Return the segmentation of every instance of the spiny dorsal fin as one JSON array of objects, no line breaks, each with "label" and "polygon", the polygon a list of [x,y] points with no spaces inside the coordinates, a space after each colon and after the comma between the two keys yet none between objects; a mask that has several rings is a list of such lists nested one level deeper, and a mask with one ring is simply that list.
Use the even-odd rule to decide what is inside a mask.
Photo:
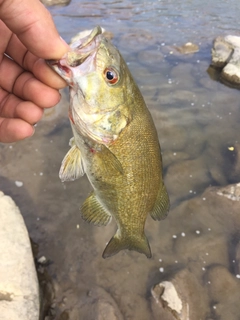
[{"label": "spiny dorsal fin", "polygon": [[144,234],[140,236],[136,237],[129,237],[121,235],[119,228],[116,233],[111,239],[107,245],[102,255],[103,258],[107,258],[112,256],[116,254],[120,251],[125,249],[137,251],[137,252],[145,254],[147,258],[151,258],[152,256],[151,251],[147,237]]},{"label": "spiny dorsal fin", "polygon": [[65,156],[62,162],[59,174],[59,176],[62,182],[67,181],[71,181],[75,180],[84,175],[84,171],[81,153],[77,146],[73,143],[71,148]]},{"label": "spiny dorsal fin", "polygon": [[155,203],[154,207],[151,213],[150,212],[151,217],[155,220],[160,220],[164,219],[167,215],[170,207],[170,204],[168,194],[165,185],[163,184],[161,188],[159,190],[156,202]]},{"label": "spiny dorsal fin", "polygon": [[82,218],[86,221],[95,225],[102,226],[106,226],[111,220],[111,216],[104,208],[100,203],[93,192],[92,192],[89,197],[85,200],[81,208],[81,210]]}]

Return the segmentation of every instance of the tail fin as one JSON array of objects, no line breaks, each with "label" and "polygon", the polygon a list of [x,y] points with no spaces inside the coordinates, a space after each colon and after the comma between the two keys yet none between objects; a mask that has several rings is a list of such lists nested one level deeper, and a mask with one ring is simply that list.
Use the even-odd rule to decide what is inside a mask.
[{"label": "tail fin", "polygon": [[123,237],[121,233],[118,230],[116,233],[111,239],[107,245],[102,255],[103,258],[107,258],[112,256],[116,254],[120,251],[125,249],[137,251],[137,252],[145,254],[147,258],[151,258],[152,256],[151,251],[148,240],[144,234],[141,236],[135,237],[131,236],[127,237]]}]

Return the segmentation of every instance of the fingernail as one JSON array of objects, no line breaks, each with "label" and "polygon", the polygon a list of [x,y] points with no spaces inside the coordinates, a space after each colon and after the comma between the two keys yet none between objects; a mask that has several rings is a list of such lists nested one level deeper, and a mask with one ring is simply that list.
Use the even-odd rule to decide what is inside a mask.
[{"label": "fingernail", "polygon": [[70,47],[69,46],[64,39],[60,36],[60,40],[63,42],[66,47]]},{"label": "fingernail", "polygon": [[59,93],[59,97],[58,104],[61,100],[62,96],[60,92]]},{"label": "fingernail", "polygon": [[35,132],[35,128],[37,125],[37,123],[32,126],[33,130],[33,132],[31,136],[32,137],[33,136]]}]

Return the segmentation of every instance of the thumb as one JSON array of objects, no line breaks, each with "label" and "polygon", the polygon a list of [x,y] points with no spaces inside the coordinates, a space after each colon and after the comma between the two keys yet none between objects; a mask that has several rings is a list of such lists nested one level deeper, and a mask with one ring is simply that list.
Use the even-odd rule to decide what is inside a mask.
[{"label": "thumb", "polygon": [[0,17],[10,30],[17,35],[21,42],[25,45],[28,50],[38,57],[46,59],[60,59],[68,50],[68,46],[60,37],[57,31],[52,18],[49,12],[39,0],[0,0]]}]

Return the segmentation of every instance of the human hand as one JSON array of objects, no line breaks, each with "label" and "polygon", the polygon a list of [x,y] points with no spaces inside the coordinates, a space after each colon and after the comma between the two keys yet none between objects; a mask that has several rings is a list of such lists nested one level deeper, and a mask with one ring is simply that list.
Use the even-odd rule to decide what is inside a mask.
[{"label": "human hand", "polygon": [[58,103],[60,99],[60,95],[58,89],[63,88],[67,84],[45,63],[44,59],[60,59],[68,50],[68,46],[59,36],[49,12],[38,0],[0,0],[0,109],[0,142],[12,142],[20,140],[33,135],[34,131],[33,125],[41,119],[44,108],[52,107]]}]

